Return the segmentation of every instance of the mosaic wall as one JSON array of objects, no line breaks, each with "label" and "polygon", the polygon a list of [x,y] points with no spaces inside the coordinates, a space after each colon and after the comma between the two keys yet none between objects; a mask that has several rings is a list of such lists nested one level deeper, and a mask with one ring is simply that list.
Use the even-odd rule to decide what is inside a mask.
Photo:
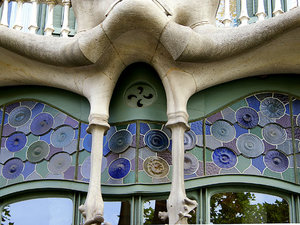
[{"label": "mosaic wall", "polygon": [[[192,179],[207,176],[227,174],[248,174],[271,177],[297,183],[300,167],[300,154],[299,150],[300,134],[300,100],[291,98],[287,95],[272,93],[260,93],[245,98],[204,119],[190,123],[192,129],[185,133],[184,142],[185,153],[184,162],[184,169],[185,179]],[[30,180],[53,179],[63,179],[89,182],[90,174],[91,135],[86,132],[87,125],[46,104],[32,101],[24,101],[3,106],[0,110],[1,134],[0,169],[0,187],[11,184]],[[111,126],[104,138],[102,169],[102,183],[117,185],[139,183],[166,183],[172,180],[172,140],[170,130],[160,123],[137,122],[123,125]]]}]

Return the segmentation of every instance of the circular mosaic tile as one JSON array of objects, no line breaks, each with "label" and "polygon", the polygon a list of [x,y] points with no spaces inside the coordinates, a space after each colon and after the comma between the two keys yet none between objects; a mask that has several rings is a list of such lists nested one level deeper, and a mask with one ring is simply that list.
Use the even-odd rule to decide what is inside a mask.
[{"label": "circular mosaic tile", "polygon": [[74,138],[75,134],[75,132],[72,127],[67,126],[63,126],[58,129],[51,134],[51,143],[52,143],[54,147],[61,148],[66,146],[70,144]]},{"label": "circular mosaic tile", "polygon": [[124,177],[129,173],[131,166],[130,161],[127,159],[123,158],[119,158],[115,160],[109,165],[108,172],[111,177],[115,179],[120,179]]},{"label": "circular mosaic tile", "polygon": [[129,147],[132,142],[132,135],[129,131],[125,130],[120,130],[113,134],[110,139],[108,145],[110,150],[115,153],[119,153],[123,152]]},{"label": "circular mosaic tile", "polygon": [[267,124],[263,129],[263,136],[266,141],[271,144],[275,144],[276,145],[281,144],[285,141],[287,137],[287,133],[286,132],[283,128],[276,124]]},{"label": "circular mosaic tile", "polygon": [[6,147],[9,151],[14,152],[16,152],[20,150],[26,145],[27,139],[26,135],[23,133],[14,133],[14,134],[7,138],[6,143]]},{"label": "circular mosaic tile", "polygon": [[146,173],[150,176],[156,178],[162,178],[166,176],[169,172],[169,166],[168,164],[163,158],[155,156],[151,156],[153,157],[148,157],[144,162],[143,166]]},{"label": "circular mosaic tile", "polygon": [[72,160],[71,156],[67,153],[61,152],[63,153],[59,153],[52,156],[48,164],[48,169],[54,174],[60,174],[64,172],[71,166]]},{"label": "circular mosaic tile", "polygon": [[213,125],[211,127],[211,131],[214,137],[219,140],[224,142],[228,142],[232,140],[235,136],[235,130],[233,126],[229,123],[225,121],[220,120],[213,123]]},{"label": "circular mosaic tile", "polygon": [[37,141],[30,145],[27,151],[27,157],[28,161],[33,162],[31,163],[36,163],[42,160],[47,157],[50,151],[50,148],[48,144],[44,141]]},{"label": "circular mosaic tile", "polygon": [[91,158],[89,157],[87,157],[84,161],[81,167],[81,172],[82,176],[88,179],[90,178],[90,174]]},{"label": "circular mosaic tile", "polygon": [[194,148],[196,144],[197,140],[197,138],[196,134],[192,131],[187,131],[186,133],[185,131],[184,138],[184,149],[186,150],[190,150]]},{"label": "circular mosaic tile", "polygon": [[25,107],[21,106],[23,107],[18,107],[13,110],[10,114],[8,120],[10,125],[14,127],[17,127],[25,124],[31,117],[31,110],[27,107]]},{"label": "circular mosaic tile", "polygon": [[220,148],[215,149],[213,153],[213,160],[215,164],[221,168],[230,168],[234,167],[237,161],[237,158],[234,152],[229,149],[224,147],[220,147]]},{"label": "circular mosaic tile", "polygon": [[92,136],[91,134],[87,134],[84,139],[83,142],[83,148],[90,152],[91,151],[92,143]]},{"label": "circular mosaic tile", "polygon": [[253,128],[258,125],[259,119],[258,113],[253,109],[248,107],[243,107],[245,108],[240,108],[236,113],[236,118],[239,124],[243,127],[248,129]]},{"label": "circular mosaic tile", "polygon": [[46,113],[41,113],[37,115],[33,120],[30,127],[31,131],[34,135],[40,135],[44,134],[52,128],[53,122],[53,118],[50,114]]},{"label": "circular mosaic tile", "polygon": [[124,99],[126,103],[128,106],[136,108],[137,107],[142,108],[140,107],[145,107],[149,106],[155,102],[157,94],[153,87],[146,83],[136,83],[129,87],[125,92]]},{"label": "circular mosaic tile", "polygon": [[268,116],[270,118],[279,118],[283,116],[285,112],[285,108],[283,103],[279,100],[275,98],[269,97],[267,98],[265,98],[261,103],[260,109],[264,115]]},{"label": "circular mosaic tile", "polygon": [[255,135],[253,134],[244,134],[240,136],[237,141],[237,147],[242,154],[247,157],[256,157],[260,155],[264,152],[264,145],[261,139]]},{"label": "circular mosaic tile", "polygon": [[288,167],[289,163],[288,158],[282,153],[276,150],[271,150],[267,152],[264,159],[265,159],[265,163],[267,167],[273,171],[277,172],[281,172],[285,171]]},{"label": "circular mosaic tile", "polygon": [[18,177],[22,172],[24,167],[24,165],[21,159],[17,158],[13,158],[9,160],[4,164],[4,165],[2,169],[2,173],[5,178],[8,179],[14,179]]},{"label": "circular mosaic tile", "polygon": [[190,175],[194,173],[198,170],[199,164],[198,160],[193,154],[187,153],[184,156],[184,174],[186,175]]},{"label": "circular mosaic tile", "polygon": [[150,130],[145,134],[144,141],[145,143],[151,150],[159,152],[167,149],[169,145],[169,140],[166,134],[163,132],[159,130]]}]

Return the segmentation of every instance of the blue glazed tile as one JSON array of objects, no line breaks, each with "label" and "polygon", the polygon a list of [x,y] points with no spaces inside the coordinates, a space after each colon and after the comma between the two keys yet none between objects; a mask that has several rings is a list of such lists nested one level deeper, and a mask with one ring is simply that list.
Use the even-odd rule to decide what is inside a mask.
[{"label": "blue glazed tile", "polygon": [[6,146],[8,150],[12,152],[16,152],[20,150],[26,145],[27,139],[27,138],[24,133],[14,133],[14,134],[7,138],[6,142]]},{"label": "blue glazed tile", "polygon": [[149,130],[151,131],[147,132],[144,139],[146,144],[151,150],[161,152],[159,151],[163,151],[167,149],[168,149],[169,144],[169,140],[166,134],[163,132],[159,130]]},{"label": "blue glazed tile", "polygon": [[33,109],[32,110],[32,118],[33,118],[37,115],[42,112],[44,108],[44,104],[40,103],[37,103]]},{"label": "blue glazed tile", "polygon": [[[286,106],[285,104],[286,114],[290,115],[290,111],[289,104],[287,104]],[[294,115],[296,115],[294,111],[293,110]]]},{"label": "blue glazed tile", "polygon": [[266,165],[264,163],[263,157],[262,155],[256,158],[252,159],[252,165],[258,169],[262,174],[263,172],[266,167]]},{"label": "blue glazed tile", "polygon": [[8,115],[9,114],[5,113],[4,122],[4,124],[7,124],[8,122]]},{"label": "blue glazed tile", "polygon": [[3,111],[1,108],[0,113],[0,125],[2,123]]},{"label": "blue glazed tile", "polygon": [[148,124],[144,123],[140,123],[140,132],[141,134],[145,134],[146,132],[150,130],[150,128]]},{"label": "blue glazed tile", "polygon": [[17,158],[13,158],[9,160],[4,164],[4,165],[2,169],[2,174],[5,178],[10,179],[14,179],[18,177],[22,172],[24,167],[24,165],[21,159]]},{"label": "blue glazed tile", "polygon": [[239,124],[243,127],[247,129],[253,128],[257,126],[259,121],[259,117],[257,112],[252,108],[246,107],[242,107],[244,108],[240,108],[236,113],[236,118]]},{"label": "blue glazed tile", "polygon": [[25,161],[25,166],[23,171],[22,173],[24,177],[25,180],[35,169],[35,164],[32,163],[27,161],[26,163]]},{"label": "blue glazed tile", "polygon": [[248,130],[244,128],[240,127],[237,123],[235,124],[234,125],[234,126],[236,130],[236,137],[238,137],[243,134],[248,133]]},{"label": "blue glazed tile", "polygon": [[224,147],[219,147],[221,148],[217,148],[213,153],[213,160],[215,164],[221,168],[231,168],[236,165],[237,159],[237,158],[234,152],[229,149]]},{"label": "blue glazed tile", "polygon": [[129,160],[124,158],[119,158],[117,159],[111,163],[109,167],[108,172],[111,177],[115,179],[120,179],[124,177],[129,173],[131,165]]},{"label": "blue glazed tile", "polygon": [[268,168],[272,170],[273,171],[277,172],[281,172],[285,171],[288,167],[289,165],[289,161],[287,157],[282,153],[276,150],[271,150],[267,152],[265,156],[265,162]]},{"label": "blue glazed tile", "polygon": [[206,124],[205,127],[205,134],[207,135],[211,135],[211,125],[210,124]]},{"label": "blue glazed tile", "polygon": [[48,143],[49,144],[50,144],[50,140],[51,134],[54,132],[50,132],[42,136],[40,136],[40,140],[42,140]]},{"label": "blue glazed tile", "polygon": [[89,152],[91,152],[92,142],[92,136],[91,134],[87,134],[84,139],[83,144],[84,149],[88,151]]},{"label": "blue glazed tile", "polygon": [[251,96],[251,97],[246,98],[247,104],[248,102],[249,107],[251,107],[257,111],[261,110],[260,109],[260,102],[255,96]]},{"label": "blue glazed tile", "polygon": [[81,124],[81,129],[80,134],[81,132],[81,138],[85,137],[86,133],[87,135],[86,129],[88,128],[88,124],[82,123]]},{"label": "blue glazed tile", "polygon": [[300,100],[294,100],[292,105],[293,107],[293,113],[294,115],[298,115],[300,112]]},{"label": "blue glazed tile", "polygon": [[203,131],[202,126],[203,126],[203,122],[202,120],[200,121],[196,121],[191,123],[191,130],[194,131],[195,134],[198,135],[203,135]]},{"label": "blue glazed tile", "polygon": [[48,113],[40,113],[33,119],[31,124],[30,126],[31,132],[35,135],[40,135],[44,134],[50,130],[52,128],[54,120],[52,116]]},{"label": "blue glazed tile", "polygon": [[51,143],[52,143],[54,147],[60,148],[68,146],[73,140],[75,136],[75,132],[71,126],[63,126],[52,132],[51,137]]},{"label": "blue glazed tile", "polygon": [[116,126],[111,126],[109,130],[108,129],[106,136],[108,142],[111,137],[117,130]]},{"label": "blue glazed tile", "polygon": [[133,123],[129,125],[127,129],[130,133],[131,132],[132,135],[136,134],[136,123]]}]

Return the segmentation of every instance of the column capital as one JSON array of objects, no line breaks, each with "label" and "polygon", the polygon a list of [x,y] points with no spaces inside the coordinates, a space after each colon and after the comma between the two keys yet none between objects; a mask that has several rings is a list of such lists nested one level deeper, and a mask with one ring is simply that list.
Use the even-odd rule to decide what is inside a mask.
[{"label": "column capital", "polygon": [[179,111],[179,112],[168,113],[168,122],[166,123],[166,127],[171,128],[173,126],[180,124],[186,128],[187,131],[188,129],[189,131],[190,127],[188,123],[188,119],[189,117],[187,113],[183,111]]},{"label": "column capital", "polygon": [[65,5],[70,5],[71,4],[71,0],[62,0],[62,4]]},{"label": "column capital", "polygon": [[89,117],[89,125],[87,129],[87,132],[90,133],[92,132],[92,130],[95,126],[99,126],[104,127],[106,131],[110,128],[110,124],[109,126],[108,121],[109,116],[104,114],[90,114]]}]

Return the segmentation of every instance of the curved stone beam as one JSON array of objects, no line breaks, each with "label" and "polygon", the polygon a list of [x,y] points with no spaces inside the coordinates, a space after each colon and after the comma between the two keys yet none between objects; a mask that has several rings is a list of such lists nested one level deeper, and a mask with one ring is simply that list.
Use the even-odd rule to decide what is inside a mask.
[{"label": "curved stone beam", "polygon": [[272,18],[246,26],[235,28],[215,28],[203,26],[199,26],[195,31],[188,27],[180,25],[174,22],[170,22],[166,27],[162,34],[160,41],[172,56],[174,60],[184,62],[204,62],[217,60],[244,52],[258,46],[262,45],[268,41],[277,37],[290,30],[300,27],[300,8],[296,8],[279,16]]}]

